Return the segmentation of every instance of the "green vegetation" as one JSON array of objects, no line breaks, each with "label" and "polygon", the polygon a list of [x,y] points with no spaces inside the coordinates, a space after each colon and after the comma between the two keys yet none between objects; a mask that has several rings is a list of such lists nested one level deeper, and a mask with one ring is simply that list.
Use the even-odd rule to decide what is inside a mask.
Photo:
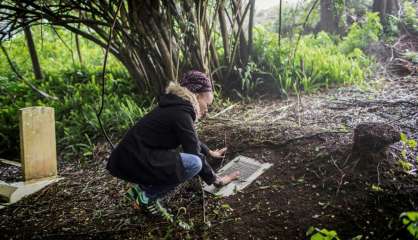
[{"label": "green vegetation", "polygon": [[[307,229],[306,236],[311,240],[338,240],[342,239],[338,237],[338,233],[337,232],[333,230],[329,230],[324,228],[322,229],[316,228],[311,226],[308,230]],[[354,240],[359,240],[363,239],[363,235],[359,235],[349,239]]]},{"label": "green vegetation", "polygon": [[[0,154],[8,156],[18,156],[19,146],[18,109],[31,106],[50,106],[55,108],[56,127],[58,148],[64,155],[65,159],[75,155],[81,157],[81,161],[92,154],[94,145],[102,133],[96,115],[100,108],[101,92],[101,82],[103,51],[92,43],[83,40],[81,51],[86,64],[82,66],[75,60],[68,48],[63,47],[63,42],[49,29],[42,30],[43,38],[37,37],[38,51],[44,74],[44,80],[34,80],[32,74],[29,54],[26,48],[24,36],[20,35],[4,44],[20,73],[29,81],[39,89],[58,99],[44,98],[15,76],[7,62],[4,55],[0,55],[0,68],[1,72],[0,81],[0,100],[1,104],[0,113],[0,131],[1,135],[0,148]],[[106,94],[104,110],[101,117],[105,130],[112,134],[119,134],[128,128],[149,109],[153,99],[140,98],[136,93],[136,89],[125,70],[118,62],[111,58],[106,76],[105,90]],[[62,39],[69,45],[72,37],[68,32],[59,31]],[[39,27],[34,31],[37,36],[41,35]]]},{"label": "green vegetation", "polygon": [[410,211],[412,212],[405,212],[400,215],[400,218],[402,222],[407,230],[411,235],[413,238],[414,239],[418,239],[418,212],[414,211]]},{"label": "green vegetation", "polygon": [[405,13],[403,19],[408,29],[417,33],[418,33],[418,26],[417,9],[411,1],[404,0],[403,2],[404,6],[404,11]]},{"label": "green vegetation", "polygon": [[267,72],[271,72],[277,81],[280,88],[286,92],[293,90],[297,91],[301,90],[309,93],[324,87],[326,88],[337,85],[362,84],[366,77],[369,73],[372,60],[361,51],[369,44],[378,40],[382,27],[378,20],[378,16],[374,13],[369,13],[362,24],[353,24],[346,37],[342,39],[321,31],[316,36],[312,34],[302,36],[295,54],[295,40],[288,38],[283,39],[279,50],[278,41],[278,37],[276,33],[269,32],[262,27],[256,28],[256,32],[254,41],[258,65],[260,69]]},{"label": "green vegetation", "polygon": [[400,138],[400,140],[402,144],[402,149],[400,153],[400,158],[398,162],[401,168],[406,172],[412,172],[416,171],[416,167],[412,164],[414,161],[415,165],[418,161],[418,155],[416,154],[416,150],[418,145],[416,140],[408,137],[405,133],[401,133]]},{"label": "green vegetation", "polygon": [[340,240],[336,231],[332,230],[322,229],[311,227],[307,230],[306,235],[311,240]]}]

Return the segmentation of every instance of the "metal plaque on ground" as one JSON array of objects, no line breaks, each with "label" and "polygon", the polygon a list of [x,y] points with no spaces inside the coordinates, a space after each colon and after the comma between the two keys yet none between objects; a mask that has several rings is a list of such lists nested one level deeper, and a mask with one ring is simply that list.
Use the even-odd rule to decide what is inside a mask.
[{"label": "metal plaque on ground", "polygon": [[240,171],[240,176],[238,180],[233,181],[225,186],[218,188],[213,185],[205,185],[204,190],[218,196],[222,196],[224,197],[232,195],[243,189],[253,182],[256,179],[264,172],[274,164],[267,163],[261,163],[251,158],[243,156],[238,156],[232,160],[218,171],[217,175],[222,176],[229,174],[235,171]]}]

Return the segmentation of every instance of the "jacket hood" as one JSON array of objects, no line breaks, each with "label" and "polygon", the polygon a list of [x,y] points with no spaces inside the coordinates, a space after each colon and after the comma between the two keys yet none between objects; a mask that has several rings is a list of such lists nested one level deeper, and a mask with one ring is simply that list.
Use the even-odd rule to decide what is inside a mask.
[{"label": "jacket hood", "polygon": [[177,106],[190,113],[191,113],[193,120],[195,120],[197,115],[198,107],[199,106],[195,95],[185,88],[176,83],[170,82],[169,86],[166,89],[166,94],[161,95],[159,98],[159,106],[163,108],[173,106]]}]

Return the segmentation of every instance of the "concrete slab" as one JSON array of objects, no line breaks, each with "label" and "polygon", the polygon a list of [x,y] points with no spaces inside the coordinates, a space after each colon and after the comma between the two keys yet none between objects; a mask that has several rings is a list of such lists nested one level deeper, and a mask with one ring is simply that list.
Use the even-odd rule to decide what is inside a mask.
[{"label": "concrete slab", "polygon": [[0,159],[0,163],[1,162],[5,164],[12,165],[18,167],[22,167],[22,164],[19,162],[9,160],[5,159]]},{"label": "concrete slab", "polygon": [[274,164],[268,163],[261,163],[251,158],[243,156],[238,156],[235,158],[219,170],[217,174],[223,176],[238,170],[240,173],[240,178],[232,182],[225,186],[218,188],[213,185],[204,185],[204,190],[215,195],[225,197],[233,195],[238,192],[242,190],[249,185],[255,180],[263,173]]},{"label": "concrete slab", "polygon": [[3,206],[12,204],[20,200],[25,197],[30,195],[36,192],[53,183],[57,182],[64,178],[51,177],[53,178],[47,178],[22,182],[7,183],[0,180],[0,198],[6,201]]}]

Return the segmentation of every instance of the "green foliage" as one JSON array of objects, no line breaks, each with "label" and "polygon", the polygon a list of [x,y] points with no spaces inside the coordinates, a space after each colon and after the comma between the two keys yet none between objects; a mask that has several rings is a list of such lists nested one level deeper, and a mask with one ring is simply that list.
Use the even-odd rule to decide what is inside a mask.
[{"label": "green foliage", "polygon": [[412,51],[411,52],[408,48],[404,54],[403,52],[403,57],[408,60],[416,64],[418,64],[418,52]]},{"label": "green foliage", "polygon": [[[83,61],[82,66],[78,60],[74,34],[70,33],[64,29],[56,27],[54,32],[51,27],[47,26],[39,27],[31,27],[41,67],[47,74],[55,76],[62,74],[72,74],[77,69],[85,69],[89,72],[97,72],[101,71],[104,57],[104,51],[94,43],[80,37],[80,49]],[[3,43],[12,59],[19,70],[19,72],[29,78],[33,75],[31,61],[28,51],[24,34],[20,34]],[[111,71],[120,73],[125,72],[124,67],[110,54],[106,69],[111,69]],[[14,77],[4,56],[0,53],[0,70],[1,76]]]},{"label": "green foliage", "polygon": [[337,234],[337,232],[333,230],[321,229],[315,228],[311,226],[306,233],[306,236],[309,237],[310,240],[338,240],[340,239]]},{"label": "green foliage", "polygon": [[335,85],[361,84],[368,73],[371,62],[369,58],[358,48],[351,49],[351,52],[342,52],[340,45],[350,40],[344,40],[339,45],[338,40],[324,32],[320,32],[317,36],[311,35],[306,35],[302,37],[297,51],[293,58],[294,52],[295,41],[287,38],[283,39],[279,50],[277,38],[277,34],[269,32],[262,28],[255,28],[255,34],[254,45],[257,65],[261,70],[272,73],[281,89],[287,92],[292,90],[297,91],[313,92],[320,88],[326,88]]},{"label": "green foliage", "polygon": [[400,136],[400,140],[402,144],[402,149],[400,155],[401,155],[399,160],[398,161],[399,164],[405,172],[410,172],[414,170],[414,165],[410,162],[415,162],[415,164],[418,160],[418,156],[416,153],[416,151],[418,144],[416,140],[408,137],[405,133],[401,133]]},{"label": "green foliage", "polygon": [[375,192],[382,192],[383,190],[379,185],[373,184],[371,186],[371,190]]},{"label": "green foliage", "polygon": [[[311,226],[308,230],[307,229],[306,236],[311,240],[340,240],[340,239],[337,232],[333,230],[321,229]],[[362,235],[358,235],[352,238],[350,239],[352,240],[360,240],[364,237]]]},{"label": "green foliage", "polygon": [[254,73],[258,72],[260,71],[257,66],[255,62],[250,61],[244,68],[237,68],[236,70],[239,74],[241,80],[240,85],[241,83],[241,92],[244,94],[241,94],[237,91],[236,93],[243,99],[249,96],[251,92],[253,92],[255,89],[259,81],[259,79],[253,79]]},{"label": "green foliage", "polygon": [[[103,51],[91,43],[83,41],[82,46],[83,59],[87,63],[81,67],[79,63],[73,63],[70,51],[61,45],[64,45],[53,32],[43,28],[43,43],[38,35],[36,43],[44,76],[44,80],[33,80],[32,71],[29,55],[22,34],[12,40],[4,43],[12,59],[19,68],[20,73],[29,81],[38,88],[52,96],[56,96],[58,100],[42,97],[19,79],[11,71],[4,56],[0,54],[0,100],[1,104],[0,113],[0,131],[2,135],[0,139],[0,154],[14,158],[18,156],[19,142],[18,109],[30,106],[49,106],[55,108],[56,130],[58,147],[64,158],[79,156],[83,160],[90,157],[93,152],[94,145],[97,139],[103,137],[96,115],[100,108],[101,94],[101,79],[103,55]],[[101,117],[105,130],[112,135],[119,135],[128,128],[133,125],[136,120],[147,112],[152,103],[152,99],[142,99],[134,94],[135,90],[129,76],[122,66],[113,58],[111,58],[107,69],[105,89],[106,94],[104,107]],[[71,34],[61,31],[63,40],[68,40],[67,45],[71,43]],[[40,29],[34,28],[34,35],[40,34]]]},{"label": "green foliage", "polygon": [[[7,95],[0,95],[0,101],[6,105],[0,110],[0,121],[7,124],[0,125],[1,132],[6,134],[8,140],[0,145],[9,147],[1,149],[18,149],[18,109],[23,107],[32,106],[50,106],[55,108],[57,140],[58,146],[66,153],[65,157],[69,157],[77,153],[87,157],[92,154],[93,140],[97,140],[102,134],[96,115],[100,106],[100,97],[101,91],[100,86],[97,82],[97,74],[93,73],[76,71],[73,75],[67,75],[70,79],[48,75],[47,79],[43,81],[39,85],[41,89],[49,89],[48,93],[57,96],[59,100],[46,99],[40,97],[27,86],[15,80],[7,83],[5,91],[15,97],[7,99]],[[108,93],[105,99],[105,107],[101,116],[102,121],[107,132],[114,133],[119,133],[124,130],[133,125],[136,119],[142,116],[149,108],[137,105],[141,100],[132,94],[133,90],[131,85],[126,80],[127,76],[115,76],[109,73],[106,80],[106,92]],[[78,81],[73,78],[74,76],[78,77],[81,73],[84,77]],[[116,92],[120,95],[112,94]]]},{"label": "green foliage", "polygon": [[412,3],[412,1],[405,0],[404,2],[403,0],[404,11],[403,20],[408,29],[409,29],[418,33],[418,15],[417,4]]},{"label": "green foliage", "polygon": [[406,172],[408,172],[412,170],[413,166],[412,164],[404,160],[399,160],[398,162],[402,169]]},{"label": "green foliage", "polygon": [[212,214],[209,214],[209,216],[211,216],[215,218],[226,218],[231,216],[234,210],[229,204],[222,204],[220,205],[215,205],[217,206],[213,209]]},{"label": "green foliage", "polygon": [[414,239],[418,239],[418,212],[412,211],[410,212],[403,212],[400,216],[400,218],[402,222],[408,231]]},{"label": "green foliage", "polygon": [[363,49],[369,44],[377,41],[382,30],[382,26],[380,22],[380,19],[377,13],[368,12],[365,19],[362,23],[353,23],[349,29],[347,36],[343,38],[343,39],[339,46],[340,51],[347,54],[352,52],[356,49]]},{"label": "green foliage", "polygon": [[392,39],[396,39],[399,34],[399,25],[401,20],[396,16],[392,15],[388,15],[385,19],[386,19],[386,23],[384,26],[384,30],[385,36],[388,40]]}]

